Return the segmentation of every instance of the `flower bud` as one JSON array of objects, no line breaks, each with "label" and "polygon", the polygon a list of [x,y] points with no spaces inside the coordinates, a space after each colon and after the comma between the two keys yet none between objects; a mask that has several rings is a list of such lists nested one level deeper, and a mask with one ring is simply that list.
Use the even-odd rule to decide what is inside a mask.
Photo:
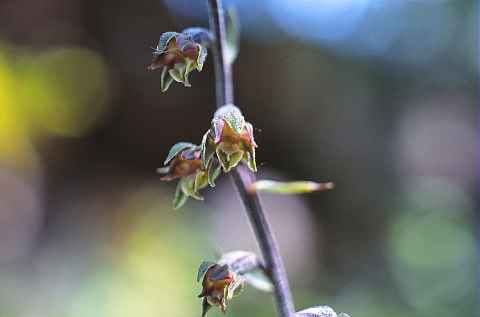
[{"label": "flower bud", "polygon": [[160,179],[167,181],[179,179],[173,203],[175,209],[177,209],[184,205],[189,196],[198,200],[203,200],[203,197],[199,194],[199,190],[208,186],[209,182],[213,182],[218,175],[214,173],[213,174],[204,168],[201,160],[200,147],[191,143],[181,142],[174,145],[171,149],[164,163],[165,167],[158,169],[158,172],[165,175]]},{"label": "flower bud", "polygon": [[244,285],[244,281],[242,277],[231,270],[230,270],[228,265],[221,265],[209,262],[203,262],[199,270],[199,276],[201,279],[202,266],[205,270],[205,263],[208,263],[208,269],[204,272],[202,284],[202,291],[197,297],[203,298],[202,309],[203,309],[202,316],[205,316],[207,311],[213,306],[218,306],[222,312],[225,312],[229,301],[240,293]]},{"label": "flower bud", "polygon": [[211,127],[204,136],[201,145],[202,159],[204,166],[208,166],[215,155],[223,168],[224,172],[228,172],[242,161],[248,166],[251,171],[256,172],[255,149],[257,147],[253,135],[253,127],[250,123],[246,122],[240,110],[235,105],[227,105],[217,110],[211,123]]},{"label": "flower bud", "polygon": [[146,69],[153,71],[153,70],[162,69],[161,80],[161,89],[163,93],[168,89],[173,81],[183,83],[185,87],[191,87],[188,76],[195,69],[200,72],[202,69],[207,56],[207,48],[212,41],[212,36],[208,30],[201,28],[187,28],[182,33],[174,32],[166,32],[161,35],[158,45],[154,50],[152,63]]}]

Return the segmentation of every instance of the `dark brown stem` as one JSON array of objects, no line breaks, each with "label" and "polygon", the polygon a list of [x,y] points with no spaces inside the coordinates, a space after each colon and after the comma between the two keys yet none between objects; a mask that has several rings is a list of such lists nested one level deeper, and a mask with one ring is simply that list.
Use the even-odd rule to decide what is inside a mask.
[{"label": "dark brown stem", "polygon": [[264,259],[266,272],[270,277],[274,286],[274,293],[276,302],[277,312],[280,317],[293,317],[295,313],[293,301],[287,277],[277,244],[268,221],[262,207],[259,197],[256,193],[251,193],[246,190],[255,180],[255,176],[244,166],[238,166],[232,173],[232,177],[236,186],[241,199],[245,206],[249,219],[257,238],[257,242],[262,252]]},{"label": "dark brown stem", "polygon": [[227,104],[233,104],[233,85],[231,64],[226,59],[226,38],[225,15],[221,0],[209,0],[209,15],[211,32],[212,32],[215,38],[212,48],[214,58],[215,68],[216,98],[217,108]]},{"label": "dark brown stem", "polygon": [[[255,180],[255,176],[246,168],[240,165],[231,172],[234,183],[236,187],[247,212],[250,222],[256,235],[257,241],[263,256],[266,270],[274,286],[274,294],[278,315],[281,317],[295,317],[295,311],[291,293],[285,269],[279,251],[278,246],[274,237],[269,223],[263,210],[259,197],[256,193],[251,193],[247,190]],[[221,0],[208,0],[210,12],[210,28],[216,39],[212,48],[214,57],[217,106],[219,108],[227,104],[233,104],[233,90],[232,71],[231,64],[226,59],[226,29],[224,19],[224,11],[222,5]]]}]

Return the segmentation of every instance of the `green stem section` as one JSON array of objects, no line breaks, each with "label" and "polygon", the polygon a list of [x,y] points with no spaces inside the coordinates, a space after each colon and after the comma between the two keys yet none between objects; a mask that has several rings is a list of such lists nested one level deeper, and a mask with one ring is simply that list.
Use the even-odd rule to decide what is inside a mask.
[{"label": "green stem section", "polygon": [[[259,196],[255,193],[248,192],[248,189],[255,180],[255,176],[244,166],[240,165],[231,172],[233,180],[246,211],[264,259],[266,271],[270,278],[274,286],[274,295],[277,311],[279,317],[295,317],[295,311],[292,297],[287,277],[282,259],[279,252],[278,246],[265,213],[262,207]],[[224,18],[224,10],[222,6],[221,0],[208,0],[210,12],[210,27],[215,39],[214,43],[212,47],[214,57],[217,109],[227,104],[234,104],[233,95],[233,91],[232,70],[231,65],[226,59],[226,30]]]}]

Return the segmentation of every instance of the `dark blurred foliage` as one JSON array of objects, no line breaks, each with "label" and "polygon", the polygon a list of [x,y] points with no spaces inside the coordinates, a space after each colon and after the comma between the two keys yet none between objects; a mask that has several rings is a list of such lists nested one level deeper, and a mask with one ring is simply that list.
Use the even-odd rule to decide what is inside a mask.
[{"label": "dark blurred foliage", "polygon": [[[298,308],[327,303],[355,317],[379,316],[472,316],[475,308],[473,214],[476,137],[476,5],[473,0],[351,1],[278,1],[236,1],[243,30],[240,53],[234,68],[236,103],[255,127],[261,176],[279,179],[303,179],[336,182],[334,191],[299,197],[264,197],[286,260]],[[188,316],[201,313],[194,278],[197,264],[223,249],[255,247],[234,191],[225,176],[222,186],[208,194],[206,204],[189,202],[186,208],[174,214],[170,207],[174,185],[161,183],[155,173],[171,145],[179,141],[200,142],[214,111],[214,82],[211,55],[201,73],[191,74],[192,89],[173,84],[168,93],[160,93],[160,73],[145,71],[151,59],[151,49],[162,32],[198,25],[207,26],[205,1],[155,1],[5,0],[0,3],[0,242],[0,316]],[[274,316],[268,296],[250,289],[228,313],[232,316]]]}]

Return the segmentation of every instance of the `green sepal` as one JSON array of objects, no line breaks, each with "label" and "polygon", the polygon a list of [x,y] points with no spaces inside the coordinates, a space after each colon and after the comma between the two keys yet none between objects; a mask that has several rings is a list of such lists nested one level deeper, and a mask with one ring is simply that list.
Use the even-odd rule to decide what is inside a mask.
[{"label": "green sepal", "polygon": [[193,198],[197,200],[204,200],[204,198],[196,191],[195,190],[195,181],[196,177],[194,176],[189,176],[187,177],[181,178],[179,182],[181,185],[183,192],[188,196]]},{"label": "green sepal", "polygon": [[243,157],[243,151],[237,151],[229,156],[229,170],[230,170],[237,166],[242,159]]},{"label": "green sepal", "polygon": [[198,192],[199,190],[205,188],[207,185],[208,187],[208,173],[202,171],[198,171],[195,177],[194,186],[194,192],[198,195],[199,195]]},{"label": "green sepal", "polygon": [[212,266],[216,265],[216,263],[209,261],[203,261],[200,265],[198,269],[197,276],[197,282],[200,282],[203,278],[206,273]]},{"label": "green sepal", "polygon": [[241,284],[235,289],[233,293],[233,297],[237,297],[238,296],[242,293],[245,288],[245,284],[243,283]]},{"label": "green sepal", "polygon": [[184,77],[184,85],[187,87],[191,87],[191,85],[189,81],[189,75],[195,68],[196,70],[196,61],[195,61],[188,58],[187,57],[186,62]]},{"label": "green sepal", "polygon": [[207,168],[208,174],[208,182],[211,187],[215,187],[215,180],[220,176],[222,167],[221,167],[220,163],[216,160],[211,160],[211,162],[208,169]]},{"label": "green sepal", "polygon": [[244,279],[242,276],[235,274],[233,280],[233,282],[229,285],[228,290],[228,294],[227,299],[229,300],[233,298],[234,297],[239,296],[244,289]]},{"label": "green sepal", "polygon": [[176,210],[180,208],[185,204],[188,199],[188,197],[184,192],[182,189],[182,188],[180,181],[177,185],[174,197],[173,204],[173,208]]},{"label": "green sepal", "polygon": [[253,131],[254,129],[252,124],[248,122],[245,123],[245,128],[249,137],[249,141],[250,141],[252,147],[257,147],[257,145],[254,138]]},{"label": "green sepal", "polygon": [[[238,108],[232,104],[230,104],[222,107],[215,112],[213,121],[211,122],[215,124],[218,120],[222,120],[226,122],[235,133],[239,134],[242,132],[245,125],[245,120],[239,108]],[[216,134],[219,131],[215,131]]]},{"label": "green sepal", "polygon": [[196,146],[197,145],[187,142],[179,142],[172,146],[164,162],[164,165],[166,165],[181,152],[186,149],[191,148],[195,148]]},{"label": "green sepal", "polygon": [[202,302],[202,315],[200,316],[205,317],[207,313],[210,309],[213,306],[209,304],[206,297],[205,296]]},{"label": "green sepal", "polygon": [[251,147],[249,150],[244,152],[244,156],[243,159],[247,165],[248,168],[253,172],[257,172],[257,169],[255,155],[255,148]]},{"label": "green sepal", "polygon": [[208,130],[204,135],[202,140],[201,149],[201,157],[204,169],[208,167],[212,158],[213,158],[215,154],[216,146],[214,142],[210,136],[210,131],[212,130]]},{"label": "green sepal", "polygon": [[224,172],[227,173],[232,169],[237,166],[240,161],[242,160],[243,156],[243,151],[238,151],[230,155],[226,153],[219,149],[217,149],[216,153],[221,165],[222,165]]},{"label": "green sepal", "polygon": [[229,171],[229,164],[228,155],[224,152],[217,148],[216,152],[217,156],[218,159],[225,173]]},{"label": "green sepal", "polygon": [[166,66],[164,66],[162,70],[161,77],[161,91],[162,93],[167,91],[173,82],[174,81],[172,77],[170,75]]},{"label": "green sepal", "polygon": [[185,82],[185,75],[186,65],[183,63],[176,63],[174,66],[174,68],[168,70],[168,72],[173,79],[178,82],[183,83],[186,85],[187,85]]},{"label": "green sepal", "polygon": [[212,128],[211,129],[212,133],[213,131],[214,143],[217,144],[221,141],[224,125],[225,127],[225,122],[223,119],[219,118],[214,118],[211,123]]},{"label": "green sepal", "polygon": [[202,71],[203,67],[204,64],[208,54],[208,49],[200,45],[198,45],[199,49],[199,51],[196,65],[196,69],[200,72]]},{"label": "green sepal", "polygon": [[229,7],[226,12],[225,18],[226,30],[226,61],[231,64],[234,62],[238,55],[239,49],[238,50],[239,44],[239,29],[240,29],[237,16],[236,11],[233,7]]}]

